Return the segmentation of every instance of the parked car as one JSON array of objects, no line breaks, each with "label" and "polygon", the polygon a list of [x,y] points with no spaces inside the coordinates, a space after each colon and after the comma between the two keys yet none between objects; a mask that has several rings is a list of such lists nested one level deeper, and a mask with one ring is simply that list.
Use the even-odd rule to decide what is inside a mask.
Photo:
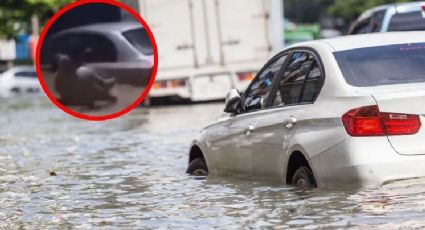
[{"label": "parked car", "polygon": [[73,59],[86,63],[84,64],[99,73],[99,75],[107,79],[114,77],[117,83],[131,84],[139,86],[146,86],[150,79],[150,75],[153,65],[153,49],[147,34],[139,23],[129,22],[116,22],[114,23],[101,23],[82,26],[65,30],[52,35],[47,38],[42,47],[40,60],[41,64],[56,70],[57,66],[57,56],[61,54],[70,56]]},{"label": "parked car", "polygon": [[33,66],[16,66],[18,67],[13,67],[8,70],[4,72],[0,75],[0,95],[5,97],[20,93],[38,93],[40,90],[40,85],[38,80],[37,75]]},{"label": "parked car", "polygon": [[425,54],[425,32],[393,32],[351,36],[300,43],[292,46],[281,52],[269,61],[256,76],[246,91],[240,96],[236,90],[231,91],[226,98],[225,114],[217,121],[205,127],[191,145],[187,172],[196,175],[237,173],[283,179],[287,184],[310,186],[348,185],[355,186],[376,187],[395,180],[425,176],[425,128],[421,126],[425,121]]},{"label": "parked car", "polygon": [[419,31],[425,30],[425,0],[420,2],[400,3],[396,3],[375,7],[364,12],[351,27],[348,34],[359,34],[377,32],[400,31]]}]

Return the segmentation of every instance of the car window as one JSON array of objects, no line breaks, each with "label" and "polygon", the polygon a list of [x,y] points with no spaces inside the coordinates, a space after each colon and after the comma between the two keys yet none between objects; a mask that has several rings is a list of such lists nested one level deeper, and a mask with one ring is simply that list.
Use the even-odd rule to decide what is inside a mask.
[{"label": "car window", "polygon": [[376,12],[372,15],[371,26],[370,24],[371,30],[371,32],[379,32],[381,29],[384,18],[387,11],[385,10],[381,10]]},{"label": "car window", "polygon": [[353,28],[350,34],[360,34],[369,33],[371,30],[370,25],[371,17],[364,19],[356,23]]},{"label": "car window", "polygon": [[280,81],[273,100],[273,106],[281,106],[292,105],[302,103],[311,103],[316,99],[323,83],[323,79],[322,72],[316,59],[310,52],[295,52],[291,58],[288,66],[285,70],[282,78]]},{"label": "car window", "polygon": [[408,44],[402,44],[362,48],[336,52],[335,51],[334,55],[341,71],[347,83],[353,86],[364,87],[397,84],[416,83],[425,82],[425,57],[424,53],[425,49],[425,43],[410,43]]},{"label": "car window", "polygon": [[381,29],[382,25],[386,12],[386,10],[380,10],[375,12],[371,15],[371,16],[357,22],[350,33],[351,34],[361,34],[375,32],[379,32]]},{"label": "car window", "polygon": [[308,76],[305,82],[303,91],[301,97],[300,103],[310,103],[314,102],[317,98],[320,92],[324,82],[324,77],[322,73],[323,73],[321,69],[317,60],[315,60]]},{"label": "car window", "polygon": [[17,72],[15,73],[15,77],[24,78],[37,78],[37,76],[36,72],[32,71],[23,71],[21,72]]},{"label": "car window", "polygon": [[82,41],[82,37],[78,35],[73,35],[65,34],[67,35],[62,35],[53,39],[53,40],[48,43],[52,44],[51,49],[54,49],[49,52],[51,52],[53,56],[57,54],[60,54],[73,55],[75,54],[77,50],[81,50],[84,45],[84,42]]},{"label": "car window", "polygon": [[74,34],[64,35],[57,39],[57,43],[63,44],[56,52],[56,54],[60,53],[70,55],[71,58],[78,61],[82,61],[90,63],[105,62],[115,62],[117,59],[117,51],[113,42],[108,38],[104,36],[95,34],[83,33]]},{"label": "car window", "polygon": [[391,19],[389,24],[388,31],[410,31],[421,30],[425,30],[425,19],[422,15],[422,12],[418,10],[418,11],[411,12],[407,13],[398,13],[394,15]]},{"label": "car window", "polygon": [[246,112],[260,109],[264,108],[267,104],[268,97],[272,89],[273,83],[277,78],[282,67],[285,62],[287,55],[286,54],[280,57],[279,57],[272,62],[265,68],[260,72],[258,77],[254,79],[254,82],[250,86],[245,94],[245,98],[242,109]]},{"label": "car window", "polygon": [[146,31],[142,28],[138,29],[136,29],[127,31],[123,33],[124,37],[140,52],[143,54],[148,55],[153,55],[153,49]]}]

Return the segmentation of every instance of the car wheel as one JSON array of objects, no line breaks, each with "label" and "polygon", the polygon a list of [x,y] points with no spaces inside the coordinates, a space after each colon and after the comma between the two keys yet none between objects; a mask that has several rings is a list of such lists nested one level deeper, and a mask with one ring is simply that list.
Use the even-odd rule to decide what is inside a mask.
[{"label": "car wheel", "polygon": [[294,174],[292,181],[292,185],[298,186],[301,187],[306,187],[308,188],[317,187],[316,181],[312,172],[310,169],[304,166],[299,167]]},{"label": "car wheel", "polygon": [[208,175],[208,171],[206,163],[204,159],[202,158],[196,158],[190,162],[188,167],[187,172],[188,173],[191,175],[198,176],[206,176]]}]

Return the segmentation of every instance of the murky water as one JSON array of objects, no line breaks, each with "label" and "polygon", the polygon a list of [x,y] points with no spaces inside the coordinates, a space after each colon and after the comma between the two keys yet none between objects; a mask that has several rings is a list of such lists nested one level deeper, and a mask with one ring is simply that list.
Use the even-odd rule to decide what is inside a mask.
[{"label": "murky water", "polygon": [[413,181],[374,190],[345,191],[341,190],[318,190],[304,191],[287,186],[282,183],[232,178],[220,178],[210,177],[206,179],[188,177],[185,173],[188,145],[200,128],[214,118],[222,108],[222,104],[215,104],[139,109],[117,120],[99,123],[77,120],[56,109],[45,98],[30,98],[0,99],[0,228],[46,229],[87,228],[160,229],[205,229],[209,228],[230,229],[252,228],[299,229],[369,229],[374,228],[389,229],[408,229],[425,228],[425,185],[419,181]]}]

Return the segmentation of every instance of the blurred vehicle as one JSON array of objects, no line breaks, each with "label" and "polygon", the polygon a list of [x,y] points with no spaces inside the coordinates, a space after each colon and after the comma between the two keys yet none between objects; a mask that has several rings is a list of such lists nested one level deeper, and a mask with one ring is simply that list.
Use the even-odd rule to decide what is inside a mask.
[{"label": "blurred vehicle", "polygon": [[341,36],[342,34],[339,30],[333,29],[326,29],[322,28],[320,31],[320,38],[324,38],[322,39],[329,38],[333,38]]},{"label": "blurred vehicle", "polygon": [[37,75],[33,66],[16,66],[18,67],[13,67],[8,70],[4,72],[0,75],[0,95],[5,97],[10,96],[21,93],[38,93],[40,90],[40,85],[38,80]]},{"label": "blurred vehicle", "polygon": [[311,186],[323,186],[340,185],[374,187],[397,180],[416,177],[425,177],[425,146],[422,142],[425,138],[425,128],[421,127],[425,120],[425,77],[424,73],[425,67],[425,32],[395,32],[342,37],[331,39],[300,43],[281,52],[265,65],[241,97],[235,89],[229,93],[226,100],[225,113],[218,121],[204,128],[199,135],[192,143],[189,155],[188,173],[203,175],[209,173],[239,173],[256,176],[280,178],[289,184]]},{"label": "blurred vehicle", "polygon": [[149,94],[151,99],[169,99],[199,101],[203,101],[224,99],[227,91],[234,88],[244,91],[260,65],[282,47],[282,2],[278,0],[247,0],[187,1],[163,0],[140,0],[141,13],[150,25],[155,36],[159,52],[159,68],[155,83]]},{"label": "blurred vehicle", "polygon": [[420,31],[425,30],[425,0],[420,2],[400,3],[389,4],[375,7],[366,11],[362,14],[359,17],[352,25],[348,33],[349,34],[359,34],[376,32],[399,31]]},{"label": "blurred vehicle", "polygon": [[46,39],[41,50],[41,64],[45,66],[50,65],[54,71],[57,67],[57,55],[64,54],[70,56],[74,61],[81,62],[95,71],[101,76],[108,79],[114,77],[117,83],[137,85],[138,86],[146,86],[150,80],[150,76],[153,65],[153,49],[148,36],[146,32],[139,23],[129,22],[117,22],[115,23],[100,23],[77,27],[65,30],[52,35]]}]

